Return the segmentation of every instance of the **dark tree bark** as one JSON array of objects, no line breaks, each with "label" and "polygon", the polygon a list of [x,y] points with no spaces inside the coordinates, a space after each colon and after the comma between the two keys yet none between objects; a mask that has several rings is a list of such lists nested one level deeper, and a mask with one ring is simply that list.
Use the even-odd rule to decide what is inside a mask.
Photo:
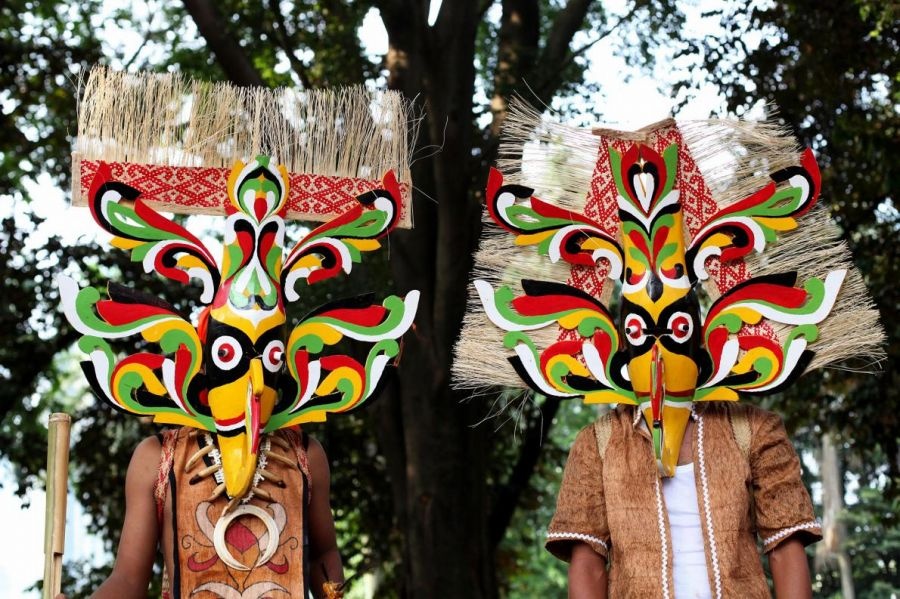
[{"label": "dark tree bark", "polygon": [[264,86],[265,83],[257,70],[250,61],[235,37],[229,34],[225,20],[219,11],[215,3],[208,0],[184,0],[184,6],[194,21],[199,31],[214,54],[219,64],[226,74],[230,81],[240,86]]},{"label": "dark tree bark", "polygon": [[382,2],[381,11],[389,36],[389,85],[424,104],[427,115],[420,144],[443,147],[434,157],[413,164],[413,178],[420,193],[414,199],[415,230],[401,232],[392,239],[392,267],[400,289],[417,288],[423,290],[415,334],[406,338],[403,363],[398,375],[398,411],[405,441],[405,496],[407,597],[494,597],[493,558],[487,540],[486,514],[488,507],[485,479],[486,431],[472,426],[478,419],[478,405],[461,401],[463,397],[449,388],[452,351],[464,310],[470,257],[479,229],[480,207],[470,192],[473,138],[474,52],[478,5],[474,1],[445,2],[434,26],[429,27],[420,2]]}]

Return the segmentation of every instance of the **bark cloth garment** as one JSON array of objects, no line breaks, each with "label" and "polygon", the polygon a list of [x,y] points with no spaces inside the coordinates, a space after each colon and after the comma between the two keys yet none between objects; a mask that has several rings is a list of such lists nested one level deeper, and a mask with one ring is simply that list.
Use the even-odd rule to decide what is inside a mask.
[{"label": "bark cloth garment", "polygon": [[[167,492],[171,488],[171,521],[174,543],[174,572],[164,572],[162,599],[207,599],[236,596],[253,599],[270,596],[276,590],[279,596],[305,598],[309,589],[307,555],[307,510],[310,487],[305,438],[293,430],[278,431],[276,435],[288,443],[282,445],[272,441],[270,450],[286,458],[293,466],[272,458],[266,459],[265,470],[281,478],[285,483],[283,487],[265,479],[258,486],[273,497],[271,502],[254,496],[249,502],[272,515],[279,531],[278,550],[266,564],[243,571],[230,567],[219,558],[213,545],[214,526],[228,501],[224,494],[212,501],[207,501],[217,485],[213,475],[191,481],[197,473],[214,464],[209,454],[186,470],[187,460],[206,444],[208,437],[203,433],[191,434],[192,429],[182,428],[164,432],[161,437],[162,450],[157,482],[154,491],[161,531],[166,512],[165,507]],[[245,515],[235,519],[226,530],[225,542],[233,557],[242,564],[253,565],[268,544],[266,525],[257,517]]]},{"label": "bark cloth garment", "polygon": [[[713,597],[770,598],[754,534],[758,534],[765,553],[794,535],[807,544],[821,539],[820,523],[815,518],[808,492],[802,483],[799,459],[778,416],[750,405],[727,402],[695,403],[694,410],[695,425],[692,443],[699,507],[709,579]],[[620,406],[605,416],[609,423],[594,423],[580,432],[568,456],[555,514],[547,534],[546,548],[561,559],[569,560],[572,542],[581,541],[609,560],[609,597],[673,597],[671,535],[648,432],[640,424],[640,413],[629,406]],[[749,425],[750,441],[745,453],[734,436],[740,430],[731,423],[739,416]]]}]

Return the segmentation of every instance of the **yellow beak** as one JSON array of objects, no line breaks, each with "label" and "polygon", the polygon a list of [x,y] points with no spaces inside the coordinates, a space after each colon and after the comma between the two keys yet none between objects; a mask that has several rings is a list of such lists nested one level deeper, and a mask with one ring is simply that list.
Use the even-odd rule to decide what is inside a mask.
[{"label": "yellow beak", "polygon": [[[263,373],[261,360],[257,358],[251,361],[248,376],[234,382],[238,385],[244,386],[245,401],[243,406],[245,430],[233,436],[218,435],[219,448],[221,455],[225,487],[229,497],[239,497],[245,495],[252,485],[257,466],[261,427],[261,419],[260,398],[264,389]],[[231,391],[232,395],[241,391],[232,384],[215,390],[217,395]]]},{"label": "yellow beak", "polygon": [[667,373],[662,353],[658,344],[651,349],[649,365],[650,375],[649,403],[643,409],[644,418],[650,429],[654,451],[660,475],[664,477],[674,476],[690,412],[690,402],[678,403],[665,401],[669,380],[677,377],[678,373]]}]

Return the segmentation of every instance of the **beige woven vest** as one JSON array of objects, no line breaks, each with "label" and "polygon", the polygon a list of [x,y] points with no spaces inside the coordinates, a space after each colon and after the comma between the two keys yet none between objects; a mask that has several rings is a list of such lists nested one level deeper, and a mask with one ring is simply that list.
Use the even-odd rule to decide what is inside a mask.
[{"label": "beige woven vest", "polygon": [[[224,533],[225,546],[236,563],[230,566],[218,554],[214,546],[214,529],[229,499],[224,495],[209,501],[217,485],[213,476],[197,477],[198,473],[214,464],[208,454],[187,468],[188,461],[207,441],[208,437],[202,433],[192,435],[189,428],[164,433],[162,457],[156,491],[158,513],[162,516],[167,487],[171,489],[172,504],[171,521],[174,542],[173,553],[174,568],[164,579],[163,599],[201,599],[237,596],[247,599],[256,599],[273,595],[306,599],[309,586],[308,580],[306,526],[309,487],[306,454],[299,435],[292,431],[279,431],[279,438],[287,442],[281,445],[271,442],[271,450],[288,459],[294,465],[290,466],[280,460],[268,459],[264,470],[283,479],[283,486],[264,479],[259,485],[272,500],[253,497],[247,504],[250,511],[262,510],[271,517],[268,525],[260,518],[250,513],[233,518]],[[273,520],[278,534],[277,548],[272,558],[262,564],[258,563],[269,543]]]}]

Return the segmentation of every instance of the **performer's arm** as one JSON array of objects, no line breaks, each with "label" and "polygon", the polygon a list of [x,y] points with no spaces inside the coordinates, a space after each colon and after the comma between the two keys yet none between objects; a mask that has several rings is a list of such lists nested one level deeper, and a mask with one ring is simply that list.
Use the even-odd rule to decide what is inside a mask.
[{"label": "performer's arm", "polygon": [[768,554],[776,598],[812,599],[812,594],[807,559],[803,544],[798,538],[792,538],[772,549]]},{"label": "performer's arm", "polygon": [[146,597],[157,546],[158,532],[156,508],[153,493],[159,463],[161,447],[157,437],[149,437],[139,444],[132,457],[126,476],[126,509],[123,527],[114,568],[110,576],[92,595],[93,599],[118,599],[124,597]]},{"label": "performer's arm", "polygon": [[608,595],[608,584],[605,558],[592,549],[588,544],[578,542],[572,545],[570,562],[568,572],[569,592],[569,599],[606,599]]},{"label": "performer's arm", "polygon": [[339,583],[344,581],[341,557],[338,551],[333,516],[330,504],[330,471],[326,455],[321,445],[315,439],[310,439],[308,451],[309,466],[312,484],[309,512],[310,554],[311,579],[313,596],[317,599],[324,598],[323,584],[327,581]]}]

